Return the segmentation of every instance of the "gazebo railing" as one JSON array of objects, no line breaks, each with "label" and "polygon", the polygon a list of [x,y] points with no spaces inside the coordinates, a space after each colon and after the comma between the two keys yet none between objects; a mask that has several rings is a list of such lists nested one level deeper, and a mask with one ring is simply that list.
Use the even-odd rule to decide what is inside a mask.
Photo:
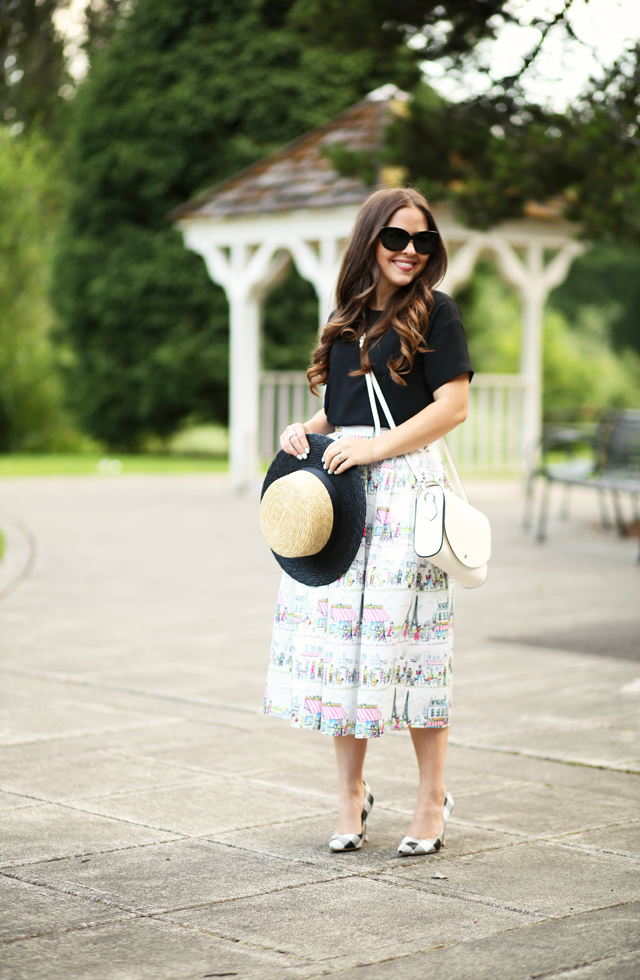
[{"label": "gazebo railing", "polygon": [[270,460],[279,448],[279,435],[290,422],[308,419],[322,407],[322,401],[309,393],[305,372],[301,371],[262,371],[260,378],[260,455],[263,460]]},{"label": "gazebo railing", "polygon": [[447,435],[447,442],[457,463],[466,471],[487,472],[519,471],[523,466],[523,410],[525,390],[525,380],[522,375],[510,374],[481,374],[475,374],[469,390],[469,409],[466,421]]},{"label": "gazebo railing", "polygon": [[[523,464],[522,432],[523,422],[524,379],[521,375],[507,374],[476,374],[470,388],[469,413],[466,421],[446,438],[459,466],[465,470],[490,473],[520,470]],[[309,418],[321,407],[322,402],[309,393],[304,372],[290,371],[265,371],[261,373],[260,396],[260,452],[262,460],[270,460],[278,449],[278,435],[291,421]]]}]

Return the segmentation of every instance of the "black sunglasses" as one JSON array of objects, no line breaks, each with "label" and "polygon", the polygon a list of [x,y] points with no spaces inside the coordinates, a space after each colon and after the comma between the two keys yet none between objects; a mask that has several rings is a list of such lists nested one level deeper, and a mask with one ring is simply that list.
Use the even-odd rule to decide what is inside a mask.
[{"label": "black sunglasses", "polygon": [[404,229],[390,226],[386,226],[381,229],[379,236],[384,248],[391,251],[403,251],[411,240],[416,252],[423,255],[432,253],[438,245],[439,233],[433,230],[421,231],[411,235]]}]

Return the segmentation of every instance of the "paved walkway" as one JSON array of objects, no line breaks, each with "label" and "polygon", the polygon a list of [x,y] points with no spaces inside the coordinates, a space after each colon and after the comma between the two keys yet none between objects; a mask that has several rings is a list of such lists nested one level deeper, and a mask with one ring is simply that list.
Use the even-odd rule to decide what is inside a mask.
[{"label": "paved walkway", "polygon": [[[516,485],[476,485],[471,495],[492,517],[496,544],[489,582],[476,592],[457,591],[454,720],[446,781],[456,801],[445,850],[435,857],[399,860],[394,855],[412,809],[416,772],[407,733],[389,734],[370,746],[366,775],[376,795],[368,846],[353,854],[332,855],[325,846],[336,821],[331,741],[259,714],[278,571],[256,528],[257,500],[232,498],[222,477],[152,477],[7,480],[0,482],[1,520],[11,547],[0,569],[0,593],[29,561],[30,547],[15,515],[33,532],[39,554],[30,575],[0,601],[1,746],[0,973],[3,979],[170,980],[205,977],[308,978],[323,976],[361,980],[569,978],[638,978],[640,970],[640,666],[628,637],[638,636],[640,569],[634,562],[637,544],[598,533],[594,500],[576,496],[576,517],[566,525],[552,520],[550,542],[541,549],[519,531],[520,495]],[[584,652],[569,649],[574,636],[583,636]]]}]

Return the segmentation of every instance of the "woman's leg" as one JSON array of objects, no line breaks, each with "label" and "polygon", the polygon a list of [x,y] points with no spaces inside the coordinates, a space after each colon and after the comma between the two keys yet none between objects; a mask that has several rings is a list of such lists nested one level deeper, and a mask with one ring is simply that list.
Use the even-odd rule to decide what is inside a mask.
[{"label": "woman's leg", "polygon": [[409,835],[418,839],[435,839],[442,829],[442,814],[445,797],[444,767],[449,728],[444,728],[411,728],[410,732],[418,763],[420,780],[417,800]]},{"label": "woman's leg", "polygon": [[364,790],[363,768],[367,745],[367,738],[356,739],[354,735],[334,736],[337,768],[338,790],[338,834],[361,833]]}]

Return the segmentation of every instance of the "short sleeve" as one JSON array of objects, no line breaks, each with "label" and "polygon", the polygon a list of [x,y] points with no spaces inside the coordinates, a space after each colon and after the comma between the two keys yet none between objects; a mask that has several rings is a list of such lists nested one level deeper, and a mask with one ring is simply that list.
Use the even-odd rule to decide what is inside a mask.
[{"label": "short sleeve", "polygon": [[474,372],[471,366],[465,333],[458,307],[450,296],[439,292],[431,316],[426,338],[429,352],[424,355],[424,372],[427,385],[432,393],[442,386],[460,375],[468,372],[472,378]]}]

